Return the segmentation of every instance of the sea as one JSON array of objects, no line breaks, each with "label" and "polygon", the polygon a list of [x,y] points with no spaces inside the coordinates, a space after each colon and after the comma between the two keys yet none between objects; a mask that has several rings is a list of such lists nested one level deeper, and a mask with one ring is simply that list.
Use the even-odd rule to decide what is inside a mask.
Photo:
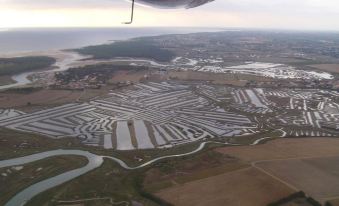
[{"label": "sea", "polygon": [[32,52],[56,50],[79,48],[85,46],[103,44],[109,43],[118,40],[124,40],[137,37],[162,35],[169,34],[183,34],[201,32],[221,31],[223,29],[211,28],[156,28],[152,27],[134,28],[117,27],[113,28],[36,28],[28,28],[0,29],[0,55],[12,54],[24,52]]}]

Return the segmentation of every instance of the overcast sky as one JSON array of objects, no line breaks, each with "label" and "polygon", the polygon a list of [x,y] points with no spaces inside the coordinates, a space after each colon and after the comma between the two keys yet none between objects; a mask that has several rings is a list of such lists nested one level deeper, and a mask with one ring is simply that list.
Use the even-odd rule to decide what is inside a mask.
[{"label": "overcast sky", "polygon": [[[137,6],[135,18],[135,22],[132,26],[138,27],[143,26],[167,26],[174,27],[179,26],[202,27],[226,27],[259,28],[294,29],[321,30],[339,30],[339,0],[215,0],[215,2],[190,10],[181,9],[177,10],[166,10]],[[123,0],[0,0],[0,27],[4,28],[17,27],[98,27],[121,26],[121,22],[129,20],[130,11],[130,4]]]}]

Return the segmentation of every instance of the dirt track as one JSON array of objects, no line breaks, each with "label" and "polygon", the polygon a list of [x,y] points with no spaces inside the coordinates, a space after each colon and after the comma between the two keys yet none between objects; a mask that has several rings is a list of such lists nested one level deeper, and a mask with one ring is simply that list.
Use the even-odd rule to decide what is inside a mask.
[{"label": "dirt track", "polygon": [[266,161],[257,163],[254,165],[273,175],[283,181],[288,183],[305,192],[309,195],[318,200],[327,200],[332,198],[330,197],[339,197],[339,156],[335,156],[333,157],[310,158],[302,159],[276,160],[272,161]]}]

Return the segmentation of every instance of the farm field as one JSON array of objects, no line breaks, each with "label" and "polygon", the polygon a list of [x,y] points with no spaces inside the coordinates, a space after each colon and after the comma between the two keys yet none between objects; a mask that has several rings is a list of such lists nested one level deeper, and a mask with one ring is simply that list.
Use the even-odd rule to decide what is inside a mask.
[{"label": "farm field", "polygon": [[258,169],[272,176],[285,183],[297,191],[303,191],[308,195],[321,202],[330,201],[338,196],[339,192],[338,187],[338,175],[339,168],[337,167],[339,159],[339,153],[338,149],[339,145],[339,139],[335,138],[293,138],[274,140],[262,145],[258,145],[254,147],[245,146],[224,148],[218,148],[216,151],[232,156],[251,163],[253,167]]},{"label": "farm field", "polygon": [[339,161],[339,156],[333,156],[331,157],[303,158],[298,159],[276,160],[255,163],[255,166],[260,168],[303,191],[307,194],[318,200],[322,202],[332,199],[339,196],[339,177],[338,173],[339,169],[338,165]]},{"label": "farm field", "polygon": [[324,71],[335,73],[339,73],[339,64],[320,64],[316,65],[310,65],[310,67],[318,69]]},{"label": "farm field", "polygon": [[287,187],[285,185],[253,168],[246,168],[241,170],[207,178],[168,188],[156,193],[160,197],[170,202],[175,205],[181,206],[197,205],[201,206],[208,205],[223,205],[246,206],[259,206],[266,205],[274,201],[289,195],[294,192],[294,191]]},{"label": "farm field", "polygon": [[162,189],[167,188],[172,186],[181,185],[190,182],[203,179],[214,176],[250,167],[250,165],[245,162],[235,158],[208,149],[205,151],[197,154],[191,157],[187,158],[179,158],[163,161],[156,164],[153,167],[146,171],[144,181],[144,187],[146,191],[152,192],[156,192]]},{"label": "farm field", "polygon": [[325,156],[334,156],[339,155],[339,138],[331,138],[321,137],[319,138],[287,138],[270,141],[264,144],[254,146],[256,147],[246,146],[220,148],[216,149],[216,151],[233,156],[245,161],[252,162],[264,160],[284,159],[297,158],[301,158]]},{"label": "farm field", "polygon": [[32,91],[26,92],[10,91],[2,92],[0,95],[0,107],[3,109],[11,109],[15,108],[23,111],[32,112],[46,108],[50,107],[54,107],[56,106],[79,101],[87,101],[93,98],[106,95],[110,89],[103,88],[100,90],[94,90],[88,89],[84,91],[59,90],[55,90],[39,88]]},{"label": "farm field", "polygon": [[[224,171],[224,173],[216,174],[199,179],[190,179],[190,181],[180,182],[176,181],[176,178],[172,178],[178,184],[161,184],[153,193],[174,205],[218,205],[225,203],[232,205],[266,205],[288,196],[293,193],[302,190],[308,195],[319,201],[323,202],[337,197],[338,187],[337,183],[339,182],[337,178],[339,150],[337,149],[339,145],[339,139],[322,137],[324,138],[287,138],[270,141],[265,144],[253,146],[228,147],[213,149],[216,151],[233,158],[238,161],[248,163],[247,167],[236,169],[232,171]],[[189,176],[196,176],[196,172],[192,172]],[[178,170],[184,172],[185,170]]]},{"label": "farm field", "polygon": [[0,102],[1,108],[22,108],[27,107],[30,105],[40,105],[45,106],[59,104],[63,104],[69,102],[73,102],[77,100],[81,95],[81,92],[77,91],[69,91],[53,90],[49,90],[41,89],[41,90],[33,92],[31,92],[27,94],[7,92],[5,93],[1,93],[0,98]]}]

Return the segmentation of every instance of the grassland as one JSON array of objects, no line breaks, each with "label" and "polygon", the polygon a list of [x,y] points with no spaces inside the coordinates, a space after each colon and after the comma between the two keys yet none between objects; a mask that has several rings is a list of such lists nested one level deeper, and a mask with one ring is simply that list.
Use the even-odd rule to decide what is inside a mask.
[{"label": "grassland", "polygon": [[86,158],[75,156],[60,156],[58,157],[49,158],[32,163],[26,165],[14,167],[4,168],[0,169],[0,205],[4,205],[10,198],[20,191],[24,189],[33,184],[73,169],[79,168],[85,165],[87,162]]},{"label": "grassland", "polygon": [[[70,182],[45,192],[32,199],[27,205],[29,206],[42,205],[58,205],[60,201],[68,201],[86,199],[93,199],[93,200],[80,202],[78,203],[90,206],[95,205],[110,205],[111,200],[114,202],[128,202],[128,204],[135,202],[141,203],[144,205],[148,205],[152,206],[157,204],[143,197],[140,192],[141,189],[138,182],[140,181],[142,171],[128,171],[123,169],[119,166],[110,161],[105,161],[101,167],[93,171]],[[100,199],[96,200],[96,198],[107,198],[107,200],[102,200]]]},{"label": "grassland", "polygon": [[31,112],[47,108],[58,106],[69,103],[80,102],[84,102],[92,99],[99,96],[105,96],[110,89],[109,87],[104,87],[99,90],[97,89],[85,89],[84,91],[70,90],[59,90],[47,89],[43,88],[31,90],[32,91],[23,92],[15,90],[9,90],[5,92],[0,93],[0,108],[12,108],[23,111],[27,112]]},{"label": "grassland", "polygon": [[[152,160],[158,157],[188,153],[198,148],[200,144],[199,142],[195,142],[193,143],[187,144],[174,147],[166,149],[158,149],[138,150],[122,151],[108,150],[104,150],[100,148],[87,147],[86,149],[89,150],[94,153],[100,155],[113,156],[118,158],[122,160],[132,167],[138,166],[142,164]],[[208,144],[203,150],[198,153],[202,153],[209,150],[221,146],[218,144]],[[188,156],[189,159],[192,156]]]},{"label": "grassland", "polygon": [[9,158],[19,157],[31,154],[50,150],[59,149],[67,149],[80,147],[80,143],[76,139],[72,138],[67,138],[59,140],[52,139],[41,135],[34,134],[16,131],[10,130],[11,129],[0,128],[0,160],[11,159]]},{"label": "grassland", "polygon": [[163,189],[177,185],[182,185],[189,182],[206,178],[213,176],[219,175],[224,173],[234,171],[248,167],[249,165],[235,158],[215,152],[211,150],[206,151],[193,156],[174,159],[170,159],[155,164],[152,168],[147,171],[144,182],[145,189],[150,192],[155,192],[159,190]]}]

